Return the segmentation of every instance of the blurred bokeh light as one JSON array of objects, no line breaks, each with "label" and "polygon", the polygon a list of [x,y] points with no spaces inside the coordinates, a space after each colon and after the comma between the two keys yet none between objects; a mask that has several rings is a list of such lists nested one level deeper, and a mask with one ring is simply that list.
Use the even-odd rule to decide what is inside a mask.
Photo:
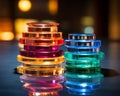
[{"label": "blurred bokeh light", "polygon": [[21,0],[18,2],[18,6],[21,11],[26,12],[30,10],[32,6],[31,2],[29,1],[31,0]]},{"label": "blurred bokeh light", "polygon": [[3,18],[1,19],[0,20],[0,40],[6,41],[10,41],[14,39],[13,27],[11,19],[7,18]]},{"label": "blurred bokeh light", "polygon": [[19,18],[17,19],[16,19],[14,23],[16,35],[15,37],[18,41],[19,40],[22,34],[22,32],[27,32],[27,30],[26,23],[31,22],[37,22],[39,20],[31,19],[27,19]]},{"label": "blurred bokeh light", "polygon": [[1,32],[0,35],[0,40],[6,41],[10,41],[14,39],[14,35],[13,32]]},{"label": "blurred bokeh light", "polygon": [[[0,32],[11,32],[15,35],[14,38],[15,39],[20,37],[20,31],[24,30],[24,28],[23,27],[26,22],[25,19],[29,22],[31,22],[31,20],[40,20],[38,21],[46,20],[55,21],[60,23],[60,31],[64,32],[63,33],[63,37],[66,38],[68,33],[95,33],[98,38],[101,38],[107,40],[107,39],[114,40],[120,40],[120,27],[120,23],[119,16],[120,18],[119,9],[120,1],[118,0],[100,0],[99,2],[96,0],[75,0],[77,1],[69,0],[0,0],[0,22],[2,19],[2,26],[0,26]],[[3,24],[9,24],[5,21],[5,18],[8,19],[11,24],[3,26]],[[20,18],[25,20],[22,21],[17,20]],[[24,24],[22,23],[20,28],[20,22],[25,22]],[[12,28],[13,29],[8,29],[8,28]],[[18,26],[19,24],[19,28]],[[18,31],[19,29],[19,33]]]},{"label": "blurred bokeh light", "polygon": [[58,8],[58,0],[49,0],[48,5],[49,11],[51,15],[53,15],[57,14]]}]

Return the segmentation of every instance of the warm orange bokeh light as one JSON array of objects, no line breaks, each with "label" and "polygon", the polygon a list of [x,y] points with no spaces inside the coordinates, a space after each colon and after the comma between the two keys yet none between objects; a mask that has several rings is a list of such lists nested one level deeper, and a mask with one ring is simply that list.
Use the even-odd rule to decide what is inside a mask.
[{"label": "warm orange bokeh light", "polygon": [[58,9],[58,0],[49,0],[48,5],[48,7],[50,14],[55,15],[57,13]]},{"label": "warm orange bokeh light", "polygon": [[13,32],[1,32],[0,35],[0,40],[9,41],[14,39],[14,35]]},{"label": "warm orange bokeh light", "polygon": [[12,20],[9,18],[0,18],[0,40],[3,41],[10,41],[14,39],[14,35],[13,30]]},{"label": "warm orange bokeh light", "polygon": [[20,18],[16,19],[14,23],[16,36],[15,37],[18,41],[19,39],[22,35],[22,32],[26,32],[27,31],[27,27],[26,23],[31,22],[37,22],[39,20],[31,19],[27,19]]},{"label": "warm orange bokeh light", "polygon": [[31,0],[21,0],[18,2],[18,6],[21,11],[26,12],[30,10],[32,6],[31,2],[29,1]]}]

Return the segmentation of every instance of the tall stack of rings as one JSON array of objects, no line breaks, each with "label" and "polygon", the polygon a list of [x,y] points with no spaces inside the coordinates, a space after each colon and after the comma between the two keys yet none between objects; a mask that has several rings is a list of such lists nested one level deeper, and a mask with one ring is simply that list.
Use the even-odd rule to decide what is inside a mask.
[{"label": "tall stack of rings", "polygon": [[58,23],[51,23],[39,22],[36,22],[32,23],[27,23],[28,27],[28,32],[24,32],[23,31],[22,36],[19,41],[19,45],[21,45],[21,49],[19,54],[17,57],[18,61],[22,63],[22,65],[18,66],[17,69],[18,73],[22,74],[24,74],[20,76],[20,81],[24,83],[25,83],[23,87],[28,90],[29,90],[29,96],[57,96],[59,91],[62,89],[62,85],[59,83],[62,83],[64,81],[64,77],[63,76],[64,70],[62,66],[62,64],[64,61],[64,57],[63,50],[60,50],[60,46],[64,44],[64,41],[62,37],[62,32],[58,32]]},{"label": "tall stack of rings", "polygon": [[73,94],[82,95],[91,95],[100,85],[103,78],[103,76],[100,71],[101,70],[100,63],[101,59],[102,59],[104,54],[100,50],[101,42],[100,40],[96,40],[96,38],[95,34],[69,34],[68,36],[68,40],[65,40],[65,46],[67,50],[64,54],[64,55],[66,59],[65,74],[66,78],[65,85],[69,93]]}]

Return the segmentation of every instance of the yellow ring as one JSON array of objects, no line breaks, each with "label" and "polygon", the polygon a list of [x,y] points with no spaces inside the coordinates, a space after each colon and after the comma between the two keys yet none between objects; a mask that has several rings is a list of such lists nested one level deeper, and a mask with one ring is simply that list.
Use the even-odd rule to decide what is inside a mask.
[{"label": "yellow ring", "polygon": [[18,61],[23,63],[30,64],[44,65],[58,64],[63,63],[65,60],[64,56],[57,57],[53,58],[33,58],[19,55],[17,57]]},{"label": "yellow ring", "polygon": [[64,73],[64,69],[62,67],[54,68],[35,68],[29,67],[25,67],[22,65],[21,65],[17,67],[17,72],[21,74],[24,74],[32,76],[56,76],[60,75]]},{"label": "yellow ring", "polygon": [[41,68],[55,68],[62,67],[62,64],[58,64],[54,65],[56,64],[52,65],[54,64],[48,65],[42,65],[30,64],[23,63],[23,66],[26,67]]}]

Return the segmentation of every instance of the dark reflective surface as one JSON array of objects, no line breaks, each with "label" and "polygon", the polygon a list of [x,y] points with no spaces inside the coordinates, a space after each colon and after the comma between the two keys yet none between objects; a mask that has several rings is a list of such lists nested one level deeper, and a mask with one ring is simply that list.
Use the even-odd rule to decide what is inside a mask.
[{"label": "dark reflective surface", "polygon": [[111,69],[108,69],[102,68],[101,71],[102,74],[104,74],[104,77],[110,77],[119,76],[120,74],[120,73],[115,70]]},{"label": "dark reflective surface", "polygon": [[[20,75],[14,73],[14,69],[21,64],[17,61],[16,57],[19,52],[18,43],[19,42],[0,42],[0,96],[27,96],[28,94],[27,90],[23,89],[23,85],[20,81],[19,77]],[[102,70],[101,71],[104,76],[105,76],[103,82],[101,84],[100,88],[96,90],[96,91],[93,96],[120,96],[120,64],[119,60],[120,56],[120,43],[118,42],[104,42],[103,40],[103,42],[101,50],[102,51],[105,53],[105,57],[103,61],[101,63]],[[64,89],[60,92],[59,96],[74,96],[76,95],[72,95],[67,92],[66,88],[62,88]],[[63,47],[62,47],[63,49],[65,48]]]}]

